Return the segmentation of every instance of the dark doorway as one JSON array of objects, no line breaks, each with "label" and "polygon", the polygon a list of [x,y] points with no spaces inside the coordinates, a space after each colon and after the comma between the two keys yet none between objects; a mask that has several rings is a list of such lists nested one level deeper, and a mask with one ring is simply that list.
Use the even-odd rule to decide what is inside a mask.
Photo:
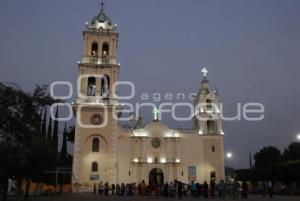
[{"label": "dark doorway", "polygon": [[158,185],[162,186],[164,183],[164,177],[163,172],[162,170],[158,168],[155,168],[151,170],[149,174],[149,185],[153,186],[158,184]]}]

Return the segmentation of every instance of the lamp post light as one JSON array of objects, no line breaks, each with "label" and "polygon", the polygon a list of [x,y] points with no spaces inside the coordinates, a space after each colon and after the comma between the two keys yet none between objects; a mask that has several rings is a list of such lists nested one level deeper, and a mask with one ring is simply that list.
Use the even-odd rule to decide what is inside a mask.
[{"label": "lamp post light", "polygon": [[226,155],[226,158],[231,159],[233,156],[234,155],[230,152],[229,151]]},{"label": "lamp post light", "polygon": [[298,141],[300,141],[300,134],[298,134],[296,138],[297,138]]}]

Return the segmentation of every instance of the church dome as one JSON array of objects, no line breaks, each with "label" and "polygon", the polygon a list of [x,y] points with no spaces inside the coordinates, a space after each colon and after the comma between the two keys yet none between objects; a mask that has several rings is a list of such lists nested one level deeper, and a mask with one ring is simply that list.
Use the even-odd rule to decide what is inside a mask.
[{"label": "church dome", "polygon": [[145,126],[145,130],[155,131],[159,130],[160,131],[165,131],[169,129],[166,125],[159,121],[152,121],[152,122]]},{"label": "church dome", "polygon": [[101,29],[106,30],[110,30],[114,29],[114,27],[111,20],[107,14],[105,14],[104,9],[103,7],[102,7],[99,14],[93,18],[89,24],[87,24],[87,28],[90,29],[97,29],[97,30]]}]

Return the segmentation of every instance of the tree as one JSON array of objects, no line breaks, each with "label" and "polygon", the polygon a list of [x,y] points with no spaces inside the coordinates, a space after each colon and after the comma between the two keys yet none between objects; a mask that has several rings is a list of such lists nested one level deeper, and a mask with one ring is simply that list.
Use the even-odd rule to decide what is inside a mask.
[{"label": "tree", "polygon": [[75,139],[75,126],[70,126],[69,129],[67,136],[67,140],[74,143]]},{"label": "tree", "polygon": [[47,132],[46,128],[47,122],[47,107],[45,107],[44,114],[44,118],[42,120],[42,126],[41,130],[42,134],[46,140],[47,136]]},{"label": "tree", "polygon": [[289,147],[285,149],[283,154],[283,158],[285,161],[296,160],[300,160],[300,143],[298,142],[294,142],[292,143],[288,146]]},{"label": "tree", "polygon": [[54,103],[59,102],[63,102],[60,100],[54,100],[50,95],[48,91],[48,85],[44,85],[40,86],[41,85],[36,85],[36,87],[33,92],[32,95],[34,103],[37,106],[43,108],[46,106],[52,105]]},{"label": "tree", "polygon": [[52,137],[54,144],[54,148],[55,146],[57,151],[58,149],[58,119],[57,121],[58,117],[58,109],[57,107],[56,111],[54,123],[53,130],[53,137]]},{"label": "tree", "polygon": [[47,141],[50,142],[52,141],[52,119],[50,114],[48,125],[47,134]]},{"label": "tree", "polygon": [[270,147],[265,147],[255,154],[254,159],[255,157],[255,167],[258,168],[273,168],[277,166],[281,159],[281,153],[279,149],[275,147],[269,146]]},{"label": "tree", "polygon": [[67,125],[65,124],[64,132],[63,133],[63,137],[61,151],[61,157],[62,159],[66,159],[67,155]]},{"label": "tree", "polygon": [[44,136],[41,133],[41,123],[40,112],[43,107],[54,100],[49,99],[50,95],[46,93],[45,88],[41,89],[36,89],[33,94],[27,93],[14,84],[4,84],[0,83],[0,162],[0,178],[2,185],[9,177],[14,176],[20,181],[24,178],[30,178],[36,181],[40,180],[45,169],[55,167],[57,163],[57,152],[53,151],[51,143],[44,140]]}]

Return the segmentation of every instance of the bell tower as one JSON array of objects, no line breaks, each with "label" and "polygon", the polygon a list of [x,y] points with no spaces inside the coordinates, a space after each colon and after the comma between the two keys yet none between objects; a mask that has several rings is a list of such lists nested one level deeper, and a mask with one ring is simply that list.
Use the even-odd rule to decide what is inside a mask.
[{"label": "bell tower", "polygon": [[194,121],[195,125],[195,129],[198,130],[199,134],[212,135],[223,134],[221,118],[219,106],[219,95],[216,89],[211,91],[209,88],[209,81],[207,77],[208,72],[206,68],[203,68],[202,71],[204,77],[201,83],[201,85],[195,101],[195,117]]},{"label": "bell tower", "polygon": [[89,22],[86,23],[83,33],[83,53],[81,61],[78,62],[79,72],[79,76],[77,82],[77,88],[78,96],[76,102],[73,106],[76,117],[75,132],[75,140],[73,166],[73,191],[85,191],[93,187],[94,183],[105,182],[116,183],[116,170],[117,166],[116,159],[116,142],[118,130],[116,115],[118,116],[120,109],[116,95],[116,91],[114,86],[118,79],[120,66],[117,62],[118,32],[115,25],[113,25],[111,20],[104,10],[104,4],[102,3],[99,13]]},{"label": "bell tower", "polygon": [[208,72],[206,68],[203,68],[202,71],[203,75],[203,79],[198,93],[195,102],[195,129],[198,134],[202,136],[202,151],[203,159],[209,166],[204,168],[204,176],[205,180],[225,179],[224,164],[224,149],[223,136],[224,134],[222,128],[221,112],[219,106],[219,93],[215,90],[209,90],[209,81],[207,77]]},{"label": "bell tower", "polygon": [[117,80],[120,66],[117,63],[116,56],[117,58],[118,35],[115,24],[113,26],[111,19],[105,14],[103,4],[102,5],[99,14],[92,19],[90,23],[86,24],[85,30],[83,32],[83,44],[84,42],[83,55],[81,61],[79,64],[80,75],[84,75],[81,84],[81,95],[87,96],[87,100],[83,101],[100,102],[105,100],[110,102],[111,104],[114,100],[113,95],[115,92],[113,88],[114,84]]}]

